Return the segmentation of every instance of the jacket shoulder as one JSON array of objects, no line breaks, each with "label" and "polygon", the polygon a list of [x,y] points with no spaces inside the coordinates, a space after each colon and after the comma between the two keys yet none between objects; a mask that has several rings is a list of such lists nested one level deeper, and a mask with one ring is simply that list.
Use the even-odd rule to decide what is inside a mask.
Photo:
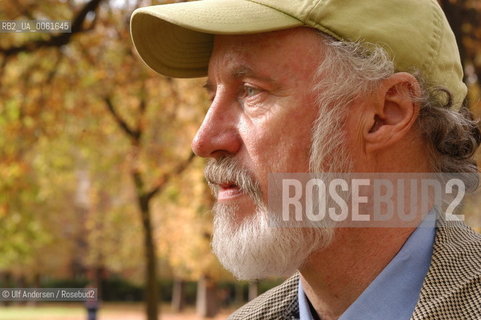
[{"label": "jacket shoulder", "polygon": [[228,320],[254,320],[261,319],[265,320],[274,319],[298,319],[298,297],[297,299],[299,276],[297,273],[280,285],[264,293],[255,299],[251,301],[236,311],[228,317]]},{"label": "jacket shoulder", "polygon": [[481,319],[481,236],[463,223],[459,222],[443,222],[438,225],[433,250],[431,265],[425,279],[418,304],[413,315],[413,319],[435,319],[439,320],[458,319]]}]

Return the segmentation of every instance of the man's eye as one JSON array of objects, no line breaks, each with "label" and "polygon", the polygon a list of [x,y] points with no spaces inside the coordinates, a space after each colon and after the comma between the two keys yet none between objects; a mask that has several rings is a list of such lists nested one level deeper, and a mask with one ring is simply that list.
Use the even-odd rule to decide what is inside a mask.
[{"label": "man's eye", "polygon": [[246,97],[250,97],[255,95],[259,93],[261,90],[257,88],[250,86],[245,85],[244,88],[244,96]]}]

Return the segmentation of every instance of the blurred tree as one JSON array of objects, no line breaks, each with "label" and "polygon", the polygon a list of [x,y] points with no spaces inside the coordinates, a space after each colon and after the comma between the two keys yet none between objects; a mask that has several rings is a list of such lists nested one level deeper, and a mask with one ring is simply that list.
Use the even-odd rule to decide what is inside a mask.
[{"label": "blurred tree", "polygon": [[[12,258],[3,260],[3,268],[21,264],[26,272],[40,262],[39,272],[58,270],[68,265],[75,275],[85,273],[85,267],[122,269],[144,265],[148,319],[156,319],[158,301],[156,240],[152,219],[152,199],[163,191],[173,177],[179,175],[194,158],[190,150],[190,141],[199,122],[206,99],[197,80],[180,82],[160,77],[145,67],[135,55],[130,41],[128,22],[133,6],[116,4],[99,6],[101,0],[86,2],[73,22],[72,34],[55,35],[43,34],[14,34],[0,38],[0,55],[2,62],[0,97],[4,104],[0,118],[2,160],[1,167],[6,178],[2,183],[3,197],[0,204],[5,230],[1,233],[7,246],[1,253]],[[73,9],[72,2],[46,1],[39,4],[26,0],[0,3],[2,19],[44,16],[57,20],[65,19]],[[139,244],[134,241],[143,241],[144,263],[137,261]],[[140,214],[140,219],[134,219],[132,200]],[[138,237],[139,231],[143,232],[143,239]],[[126,183],[129,176],[132,184]]]},{"label": "blurred tree", "polygon": [[[42,138],[52,134],[56,123],[58,109],[52,108],[51,112],[41,112],[47,102],[57,108],[60,95],[49,92],[63,57],[61,51],[52,51],[47,48],[59,48],[70,41],[73,35],[86,31],[84,24],[88,15],[96,11],[101,1],[93,0],[86,3],[79,9],[62,6],[54,6],[55,1],[46,1],[44,5],[38,6],[31,2],[8,1],[0,3],[0,20],[35,18],[36,16],[44,18],[57,15],[57,19],[73,19],[72,33],[52,36],[43,34],[28,34],[4,36],[0,37],[0,100],[2,104],[0,111],[0,170],[2,174],[0,207],[2,212],[1,218],[2,238],[2,267],[6,268],[11,265],[17,265],[18,272],[37,265],[35,257],[38,250],[43,245],[52,240],[47,226],[42,219],[46,207],[41,197],[42,191],[38,173],[35,169],[35,146],[39,144]],[[30,56],[29,52],[36,52]]]},{"label": "blurred tree", "polygon": [[[104,100],[108,110],[123,133],[130,139],[131,149],[130,155],[132,158],[130,169],[130,173],[135,185],[136,199],[141,216],[144,238],[144,250],[146,264],[146,268],[145,272],[146,276],[147,318],[150,320],[157,319],[158,309],[158,295],[159,289],[157,285],[157,264],[156,247],[154,239],[151,209],[151,200],[166,187],[171,178],[180,174],[185,170],[193,158],[193,152],[188,156],[186,160],[180,161],[174,161],[169,169],[161,173],[158,177],[154,177],[154,182],[149,186],[147,181],[150,180],[145,176],[153,174],[151,168],[143,169],[140,157],[145,148],[143,141],[146,129],[144,126],[145,119],[144,118],[148,102],[147,101],[145,88],[142,86],[141,88],[136,125],[132,128],[121,115],[120,116],[110,96],[105,96]],[[177,113],[175,110],[171,115],[174,119]],[[160,130],[165,129],[159,125]],[[168,83],[172,84],[174,82],[170,81]],[[119,88],[124,86],[120,85]]]}]

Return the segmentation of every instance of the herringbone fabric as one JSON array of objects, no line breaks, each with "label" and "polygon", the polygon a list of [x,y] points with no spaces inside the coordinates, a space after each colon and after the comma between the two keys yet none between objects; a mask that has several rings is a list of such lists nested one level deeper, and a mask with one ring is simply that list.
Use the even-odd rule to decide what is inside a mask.
[{"label": "herringbone fabric", "polygon": [[266,292],[242,307],[228,318],[230,320],[253,319],[274,319],[291,320],[299,318],[299,314],[298,299],[297,295],[298,291],[299,275],[297,274],[290,278],[280,285]]},{"label": "herringbone fabric", "polygon": [[436,236],[431,265],[422,287],[420,297],[411,320],[481,320],[481,235],[476,233],[461,222],[446,222],[439,226]]},{"label": "herringbone fabric", "polygon": [[[419,300],[416,306],[411,320],[481,320],[481,236],[461,222],[438,223],[431,264],[422,287]],[[228,320],[291,320],[299,318],[298,302],[297,295],[299,275],[296,274],[277,287],[272,289],[245,305],[230,316]]]}]

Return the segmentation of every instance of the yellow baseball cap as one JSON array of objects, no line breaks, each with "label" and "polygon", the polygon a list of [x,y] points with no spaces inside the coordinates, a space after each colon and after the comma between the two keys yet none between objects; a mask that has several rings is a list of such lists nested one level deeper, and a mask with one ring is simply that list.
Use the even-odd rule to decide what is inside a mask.
[{"label": "yellow baseball cap", "polygon": [[444,14],[436,0],[239,0],[203,0],[144,7],[134,11],[131,18],[131,35],[135,46],[140,56],[146,64],[158,73],[171,77],[186,78],[201,77],[207,74],[208,61],[212,50],[214,34],[242,34],[259,33],[280,30],[302,26],[312,27],[343,41],[359,41],[382,45],[393,59],[396,71],[419,72],[428,85],[444,87],[453,94],[455,108],[458,109],[466,95],[467,89],[462,80],[463,72],[458,49],[454,35]]}]

